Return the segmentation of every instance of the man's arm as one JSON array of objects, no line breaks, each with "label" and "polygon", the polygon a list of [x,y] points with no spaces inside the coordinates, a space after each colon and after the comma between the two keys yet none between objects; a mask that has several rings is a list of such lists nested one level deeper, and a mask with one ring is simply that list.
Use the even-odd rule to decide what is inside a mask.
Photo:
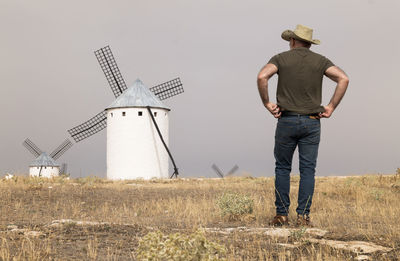
[{"label": "man's arm", "polygon": [[279,118],[281,115],[280,109],[276,104],[272,103],[269,101],[268,88],[268,81],[274,74],[278,72],[278,68],[273,64],[266,64],[261,70],[258,75],[257,79],[257,83],[260,96],[264,105],[268,110],[275,118]]},{"label": "man's arm", "polygon": [[321,113],[320,116],[324,118],[329,118],[332,114],[333,112],[339,104],[343,97],[347,89],[349,83],[349,79],[345,72],[338,67],[336,66],[331,66],[325,71],[325,75],[337,83],[337,85],[334,93],[328,105],[323,107],[325,108],[325,112]]}]

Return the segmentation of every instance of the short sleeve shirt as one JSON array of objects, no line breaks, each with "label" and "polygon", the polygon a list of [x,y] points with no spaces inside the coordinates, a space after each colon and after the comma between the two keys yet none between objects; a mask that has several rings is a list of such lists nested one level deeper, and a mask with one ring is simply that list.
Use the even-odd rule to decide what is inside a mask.
[{"label": "short sleeve shirt", "polygon": [[273,64],[278,68],[277,104],[278,104],[282,111],[289,111],[304,114],[309,114],[323,112],[324,108],[321,106],[322,98],[322,84],[325,71],[330,67],[334,65],[329,59],[319,54],[313,52],[307,48],[303,47],[299,47],[273,56],[268,63]]}]

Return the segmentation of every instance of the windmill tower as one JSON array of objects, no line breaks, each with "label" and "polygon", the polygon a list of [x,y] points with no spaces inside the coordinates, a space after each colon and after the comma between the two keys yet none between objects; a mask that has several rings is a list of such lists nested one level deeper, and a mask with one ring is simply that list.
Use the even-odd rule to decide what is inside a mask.
[{"label": "windmill tower", "polygon": [[60,171],[60,165],[55,162],[61,156],[73,145],[71,141],[67,139],[59,146],[49,155],[38,148],[33,142],[27,139],[22,143],[36,158],[29,166],[29,176],[46,177],[48,178],[57,176],[60,174],[65,174]]},{"label": "windmill tower", "polygon": [[168,112],[171,110],[160,101],[184,92],[179,77],[148,89],[140,80],[136,80],[132,86],[127,88],[113,56],[110,48],[107,46],[96,51],[95,54],[116,98],[114,102],[103,111],[84,123],[67,131],[77,143],[107,127],[107,178],[116,180],[141,178],[145,179],[156,178],[168,178],[168,156],[174,165],[174,172],[171,177],[178,175],[178,169],[168,147]]}]

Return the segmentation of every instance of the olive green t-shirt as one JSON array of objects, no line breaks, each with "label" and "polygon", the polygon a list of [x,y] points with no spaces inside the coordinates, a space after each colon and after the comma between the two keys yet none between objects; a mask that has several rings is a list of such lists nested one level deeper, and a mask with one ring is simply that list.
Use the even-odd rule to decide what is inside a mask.
[{"label": "olive green t-shirt", "polygon": [[282,111],[289,111],[304,114],[308,114],[324,112],[323,106],[321,106],[322,98],[322,83],[324,74],[327,69],[334,65],[330,60],[323,56],[313,52],[307,48],[303,47],[299,47],[273,56],[268,63],[276,65],[278,69],[277,103],[281,110]]}]

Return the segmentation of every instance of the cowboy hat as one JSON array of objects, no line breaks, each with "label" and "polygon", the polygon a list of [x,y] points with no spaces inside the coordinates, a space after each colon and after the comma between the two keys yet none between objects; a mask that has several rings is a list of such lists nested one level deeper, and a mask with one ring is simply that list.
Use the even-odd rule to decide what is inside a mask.
[{"label": "cowboy hat", "polygon": [[320,44],[320,41],[316,39],[312,39],[313,29],[303,25],[298,24],[300,25],[297,25],[295,30],[294,31],[290,30],[285,30],[281,35],[282,39],[287,40],[285,41],[290,41],[291,38],[304,41],[312,44],[316,44],[316,45]]}]

